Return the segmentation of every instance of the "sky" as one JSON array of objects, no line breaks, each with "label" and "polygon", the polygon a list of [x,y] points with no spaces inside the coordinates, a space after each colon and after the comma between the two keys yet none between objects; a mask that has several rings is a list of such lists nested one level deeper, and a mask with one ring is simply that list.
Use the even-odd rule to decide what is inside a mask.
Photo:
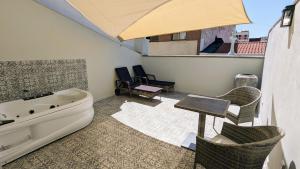
[{"label": "sky", "polygon": [[293,0],[243,0],[247,13],[249,17],[252,22],[252,24],[242,25],[237,26],[237,31],[245,30],[249,30],[250,32],[250,37],[253,38],[258,37],[267,36],[269,31],[276,21],[278,21],[282,14],[282,10],[286,7],[285,6],[293,4]]}]

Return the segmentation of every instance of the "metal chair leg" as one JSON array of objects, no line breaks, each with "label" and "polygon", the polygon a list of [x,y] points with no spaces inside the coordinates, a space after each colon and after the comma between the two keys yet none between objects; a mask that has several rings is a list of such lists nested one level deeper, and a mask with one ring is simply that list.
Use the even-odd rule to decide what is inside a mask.
[{"label": "metal chair leg", "polygon": [[219,134],[215,128],[215,121],[216,117],[214,117],[213,122],[213,130],[218,134]]},{"label": "metal chair leg", "polygon": [[194,164],[194,165],[193,169],[196,169],[197,168],[197,164],[196,160],[197,156],[197,150],[195,153]]}]

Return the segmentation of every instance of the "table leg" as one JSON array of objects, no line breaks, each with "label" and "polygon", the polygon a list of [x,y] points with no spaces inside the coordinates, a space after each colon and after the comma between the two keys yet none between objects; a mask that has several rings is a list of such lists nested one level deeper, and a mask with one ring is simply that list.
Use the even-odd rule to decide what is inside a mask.
[{"label": "table leg", "polygon": [[205,127],[206,119],[206,114],[202,113],[199,113],[198,128],[198,136],[204,138]]}]

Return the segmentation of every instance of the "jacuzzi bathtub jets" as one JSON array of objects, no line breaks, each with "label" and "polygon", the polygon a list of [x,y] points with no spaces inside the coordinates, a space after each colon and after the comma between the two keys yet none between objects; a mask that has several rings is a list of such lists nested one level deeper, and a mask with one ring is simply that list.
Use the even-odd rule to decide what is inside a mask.
[{"label": "jacuzzi bathtub jets", "polygon": [[29,100],[18,100],[0,104],[0,166],[16,159],[32,151],[80,129],[88,125],[92,121],[94,114],[93,103],[93,99],[90,93],[82,90],[73,88],[55,93],[52,95]]}]

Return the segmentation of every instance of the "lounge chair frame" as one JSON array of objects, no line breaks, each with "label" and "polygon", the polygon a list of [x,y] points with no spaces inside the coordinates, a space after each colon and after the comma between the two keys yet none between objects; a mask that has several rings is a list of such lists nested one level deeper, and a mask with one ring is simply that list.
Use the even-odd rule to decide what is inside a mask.
[{"label": "lounge chair frame", "polygon": [[[119,96],[122,92],[123,91],[125,91],[131,95],[129,96],[136,95],[141,95],[150,98],[152,98],[160,94],[160,91],[154,92],[150,92],[146,90],[138,90],[134,88],[142,84],[141,81],[141,79],[136,77],[132,78],[127,68],[128,67],[121,67],[115,69],[118,77],[120,78],[114,82],[116,87],[115,91],[115,95]],[[124,77],[123,78],[121,74],[123,74]]]},{"label": "lounge chair frame", "polygon": [[159,87],[164,89],[163,90],[167,92],[172,91],[174,91],[175,83],[175,82],[162,81],[158,80],[154,74],[149,74],[145,73],[144,69],[143,69],[142,65],[136,65],[132,67],[135,74],[135,78],[139,79],[140,82],[147,85]]}]

